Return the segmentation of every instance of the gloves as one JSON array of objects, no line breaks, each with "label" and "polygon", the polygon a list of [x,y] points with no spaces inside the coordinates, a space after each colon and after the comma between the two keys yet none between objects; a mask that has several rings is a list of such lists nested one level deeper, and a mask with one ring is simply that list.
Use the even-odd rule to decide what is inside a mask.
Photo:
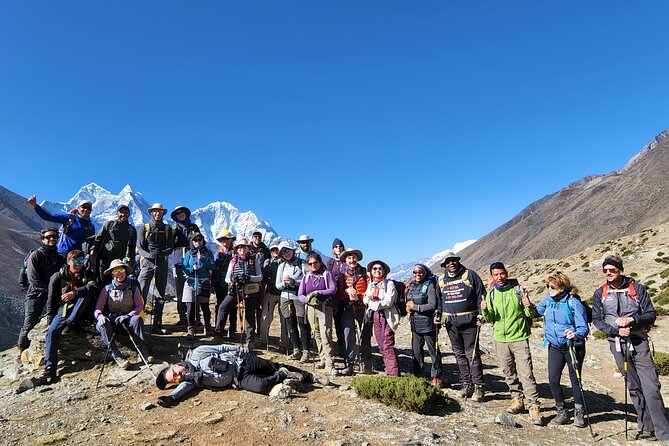
[{"label": "gloves", "polygon": [[120,325],[124,324],[130,320],[131,316],[126,314],[127,315],[121,315],[116,318],[114,322],[115,324]]},{"label": "gloves", "polygon": [[242,279],[243,283],[248,283],[250,281],[250,277],[248,273],[244,273],[242,276]]},{"label": "gloves", "polygon": [[174,406],[176,403],[176,398],[170,395],[166,395],[168,396],[162,396],[158,397],[157,402],[157,404],[161,406],[166,408]]},{"label": "gloves", "polygon": [[97,320],[100,325],[104,325],[109,319],[105,316],[102,314],[100,314],[97,318]]}]

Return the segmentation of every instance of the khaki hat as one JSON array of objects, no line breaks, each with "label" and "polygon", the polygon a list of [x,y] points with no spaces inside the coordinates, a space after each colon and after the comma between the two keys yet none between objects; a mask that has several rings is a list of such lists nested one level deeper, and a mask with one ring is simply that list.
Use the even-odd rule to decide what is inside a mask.
[{"label": "khaki hat", "polygon": [[245,246],[250,247],[251,245],[246,238],[242,238],[235,244],[234,248],[235,250],[238,248]]},{"label": "khaki hat", "polygon": [[108,275],[112,273],[112,270],[118,267],[124,267],[126,271],[126,275],[129,275],[133,273],[133,268],[128,265],[121,260],[119,259],[114,259],[111,263],[109,268],[104,271],[103,275]]},{"label": "khaki hat", "polygon": [[369,262],[367,266],[367,272],[371,273],[371,269],[375,264],[379,264],[383,267],[384,271],[384,276],[387,276],[390,272],[390,267],[384,262],[380,260],[374,260],[370,262]]},{"label": "khaki hat", "polygon": [[157,210],[162,211],[163,215],[167,213],[167,209],[164,207],[162,203],[154,203],[148,210],[149,213],[155,210]]},{"label": "khaki hat", "polygon": [[89,200],[82,200],[78,203],[77,207],[88,206],[90,206],[92,209],[92,202]]},{"label": "khaki hat", "polygon": [[280,243],[278,247],[280,252],[284,249],[289,249],[295,251],[296,251],[296,246],[295,248],[294,244],[289,241],[284,241]]},{"label": "khaki hat", "polygon": [[173,221],[177,221],[178,220],[176,214],[180,211],[184,211],[186,215],[186,219],[190,217],[191,213],[190,209],[184,206],[178,206],[171,212],[170,216]]},{"label": "khaki hat", "polygon": [[358,261],[362,260],[363,256],[362,252],[360,250],[356,249],[348,248],[350,249],[346,249],[340,256],[340,260],[341,259],[345,261],[347,256],[352,254],[357,256]]},{"label": "khaki hat", "polygon": [[216,240],[220,242],[224,239],[230,239],[234,241],[236,238],[229,229],[221,229],[221,230],[217,236],[216,235]]},{"label": "khaki hat", "polygon": [[446,251],[444,259],[439,266],[444,267],[446,266],[446,261],[449,259],[455,259],[459,261],[460,260],[460,256],[457,256],[454,252],[450,251]]},{"label": "khaki hat", "polygon": [[302,236],[301,234],[297,241],[298,243],[303,242],[307,242],[311,243],[315,240],[312,237],[307,234],[303,234]]}]

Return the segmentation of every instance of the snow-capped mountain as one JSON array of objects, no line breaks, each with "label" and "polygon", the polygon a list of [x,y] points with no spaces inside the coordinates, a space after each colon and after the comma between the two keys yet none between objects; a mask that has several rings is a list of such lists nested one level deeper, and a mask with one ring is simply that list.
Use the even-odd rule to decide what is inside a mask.
[{"label": "snow-capped mountain", "polygon": [[[41,205],[46,209],[53,212],[68,212],[76,207],[80,200],[90,200],[93,204],[93,209],[91,217],[97,231],[106,221],[116,219],[116,210],[120,204],[127,204],[130,210],[130,220],[135,225],[140,225],[151,220],[147,210],[153,202],[145,199],[141,193],[132,191],[131,185],[127,185],[116,195],[94,183],[82,187],[68,202],[56,202],[44,201]],[[257,216],[251,211],[242,212],[230,203],[224,202],[214,202],[202,208],[191,209],[191,221],[197,224],[205,236],[208,243],[215,244],[215,236],[224,228],[230,229],[238,238],[243,237],[250,239],[252,232],[257,230],[263,233],[263,241],[268,245],[275,241],[279,242],[283,240],[270,225],[268,222],[259,220]],[[169,212],[164,219],[171,223]]]},{"label": "snow-capped mountain", "polygon": [[452,248],[443,250],[430,257],[423,257],[414,262],[403,263],[392,268],[388,277],[394,280],[406,281],[412,277],[412,269],[415,264],[420,263],[429,266],[437,262],[442,260],[446,252],[451,251],[456,253],[475,242],[477,240],[469,240],[461,242],[455,243]]}]

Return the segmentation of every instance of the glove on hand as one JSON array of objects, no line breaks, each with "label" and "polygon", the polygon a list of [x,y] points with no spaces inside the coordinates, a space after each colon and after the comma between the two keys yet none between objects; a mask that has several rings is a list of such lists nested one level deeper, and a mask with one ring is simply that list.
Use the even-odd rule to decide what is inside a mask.
[{"label": "glove on hand", "polygon": [[130,315],[121,315],[117,317],[114,322],[118,325],[121,325],[129,321],[131,317]]}]

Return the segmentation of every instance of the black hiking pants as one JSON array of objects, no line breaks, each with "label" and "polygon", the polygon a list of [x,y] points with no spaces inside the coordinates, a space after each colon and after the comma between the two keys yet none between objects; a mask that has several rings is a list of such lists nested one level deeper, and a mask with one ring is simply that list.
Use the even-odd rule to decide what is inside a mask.
[{"label": "black hiking pants", "polygon": [[[479,346],[476,340],[478,329],[475,318],[472,323],[457,327],[449,321],[445,325],[447,332],[458,367],[460,381],[463,386],[467,386],[471,383],[478,386],[484,386],[483,370]],[[472,353],[475,352],[474,356],[472,361]]]}]

